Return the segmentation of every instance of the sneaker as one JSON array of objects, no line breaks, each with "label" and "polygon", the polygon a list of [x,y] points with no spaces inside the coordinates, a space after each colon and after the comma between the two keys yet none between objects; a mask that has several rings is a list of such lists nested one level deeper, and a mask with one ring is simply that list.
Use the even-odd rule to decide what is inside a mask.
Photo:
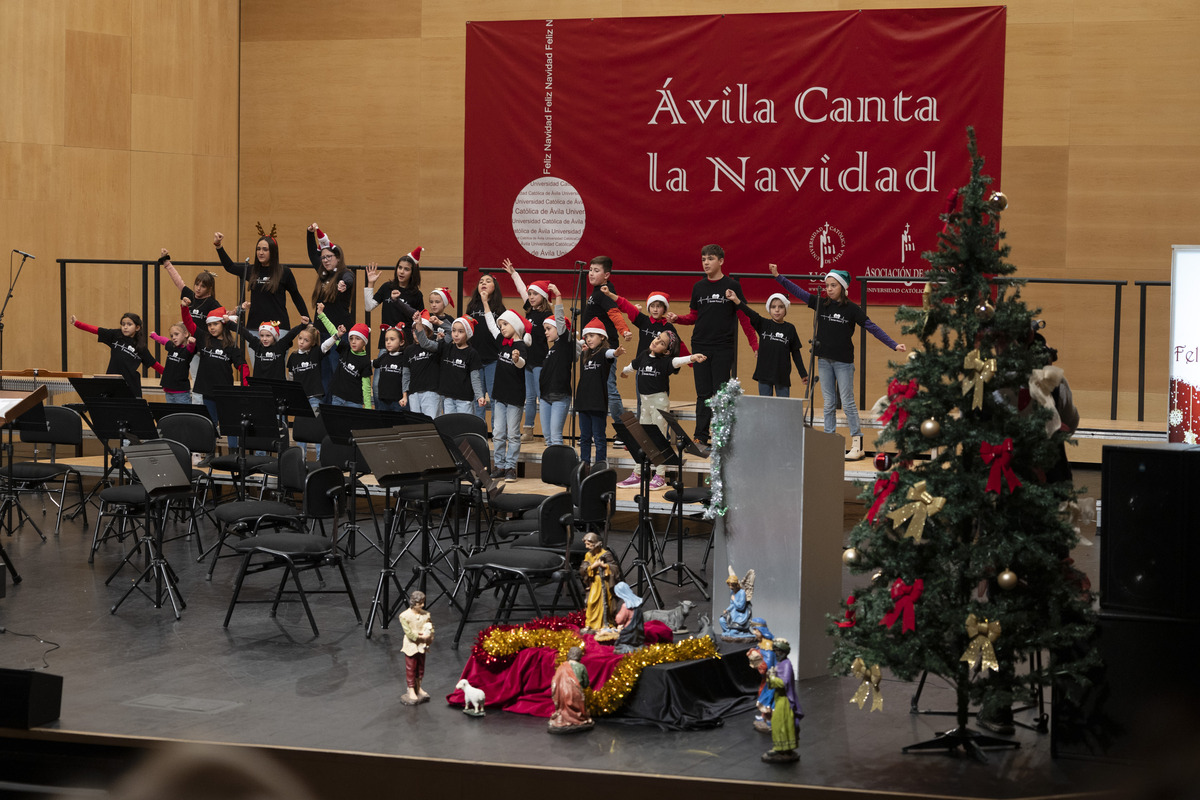
[{"label": "sneaker", "polygon": [[633,473],[625,479],[619,482],[616,486],[623,488],[627,488],[639,486],[641,481],[641,476],[637,473]]},{"label": "sneaker", "polygon": [[491,478],[496,479],[503,478],[505,475],[505,469],[501,467],[496,467],[491,470],[490,475]]},{"label": "sneaker", "polygon": [[509,468],[504,471],[503,475],[506,482],[512,482],[518,480],[517,470],[514,468]]},{"label": "sneaker", "polygon": [[663,477],[655,473],[652,477],[649,483],[649,490],[654,491],[662,490],[667,487],[667,483]]}]

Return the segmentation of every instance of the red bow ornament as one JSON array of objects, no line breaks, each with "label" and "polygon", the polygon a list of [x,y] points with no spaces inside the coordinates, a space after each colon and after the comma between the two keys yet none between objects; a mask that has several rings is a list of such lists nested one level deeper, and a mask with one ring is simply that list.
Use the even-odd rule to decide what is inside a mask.
[{"label": "red bow ornament", "polygon": [[1008,484],[1010,494],[1022,485],[1020,480],[1010,466],[1014,447],[1011,438],[1006,438],[1000,445],[993,445],[985,441],[981,443],[980,454],[985,464],[989,464],[991,467],[985,491],[1000,494],[1002,480]]},{"label": "red bow ornament", "polygon": [[873,487],[874,501],[869,511],[867,517],[874,524],[877,513],[881,510],[889,495],[898,487],[899,479],[899,472],[893,471],[888,476],[877,479]]},{"label": "red bow ornament", "polygon": [[893,626],[897,619],[902,619],[902,633],[915,632],[915,603],[923,593],[923,579],[917,579],[910,585],[898,578],[893,582],[890,593],[894,603],[893,609],[884,616],[880,624],[889,628]]},{"label": "red bow ornament", "polygon": [[850,628],[856,626],[856,616],[854,606],[856,599],[854,595],[848,595],[846,602],[847,607],[845,613],[845,619],[835,623],[838,628]]},{"label": "red bow ornament", "polygon": [[887,393],[890,405],[880,417],[879,421],[884,424],[888,423],[895,414],[897,430],[903,428],[907,420],[908,413],[901,401],[914,398],[917,394],[919,388],[916,379],[909,380],[906,384],[894,378],[889,384]]}]

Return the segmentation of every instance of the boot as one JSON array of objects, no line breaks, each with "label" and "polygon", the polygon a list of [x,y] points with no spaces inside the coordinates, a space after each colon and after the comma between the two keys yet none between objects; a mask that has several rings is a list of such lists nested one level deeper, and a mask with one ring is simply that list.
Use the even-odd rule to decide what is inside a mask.
[{"label": "boot", "polygon": [[849,451],[845,455],[845,460],[850,461],[860,460],[864,457],[863,444],[863,439],[862,435],[851,436],[851,446]]},{"label": "boot", "polygon": [[522,428],[521,443],[529,443],[535,441],[534,430],[532,426]]}]

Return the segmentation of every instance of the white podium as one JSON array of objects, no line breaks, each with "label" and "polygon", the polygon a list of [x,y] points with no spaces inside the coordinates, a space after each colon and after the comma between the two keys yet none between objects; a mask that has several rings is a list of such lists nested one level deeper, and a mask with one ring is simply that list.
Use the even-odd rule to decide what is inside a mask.
[{"label": "white podium", "polygon": [[752,567],[756,572],[752,616],[764,618],[775,636],[789,639],[796,679],[826,675],[833,641],[826,634],[828,612],[837,612],[841,598],[843,533],[844,438],[804,426],[804,400],[743,395],[737,402],[733,436],[724,461],[724,480],[727,514],[717,520],[713,564],[713,626],[719,631],[719,616],[729,604],[729,593],[724,584],[730,564],[740,576]]}]

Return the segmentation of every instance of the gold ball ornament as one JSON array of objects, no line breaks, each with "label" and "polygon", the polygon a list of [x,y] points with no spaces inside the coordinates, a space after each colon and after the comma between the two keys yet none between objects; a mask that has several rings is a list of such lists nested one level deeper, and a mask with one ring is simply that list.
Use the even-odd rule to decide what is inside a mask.
[{"label": "gold ball ornament", "polygon": [[1008,198],[1002,191],[995,191],[990,196],[988,202],[990,209],[993,213],[999,213],[1005,211],[1008,206]]},{"label": "gold ball ornament", "polygon": [[1006,569],[997,576],[997,582],[1001,589],[1006,590],[1011,590],[1017,585],[1018,577],[1013,571]]},{"label": "gold ball ornament", "polygon": [[975,306],[974,311],[977,318],[984,323],[989,322],[993,319],[995,312],[994,306],[986,300]]},{"label": "gold ball ornament", "polygon": [[919,355],[919,351],[913,350],[908,353],[907,358],[908,361],[911,362],[915,361]]},{"label": "gold ball ornament", "polygon": [[941,433],[940,424],[935,418],[930,418],[923,421],[920,426],[921,434],[925,437],[931,439],[935,438]]},{"label": "gold ball ornament", "polygon": [[873,574],[871,578],[872,582],[876,582],[882,578],[883,573],[881,569]]},{"label": "gold ball ornament", "polygon": [[844,564],[848,566],[856,564],[860,561],[860,553],[856,548],[851,547],[844,550],[842,554],[842,560]]}]

